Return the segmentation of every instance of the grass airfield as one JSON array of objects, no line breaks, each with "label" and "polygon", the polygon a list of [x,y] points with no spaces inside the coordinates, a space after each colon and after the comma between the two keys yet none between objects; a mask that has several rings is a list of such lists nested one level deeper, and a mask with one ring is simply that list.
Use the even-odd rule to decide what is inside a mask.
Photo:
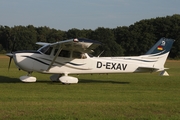
[{"label": "grass airfield", "polygon": [[37,77],[37,83],[22,83],[19,79],[20,76],[27,74],[26,72],[20,71],[15,67],[14,62],[12,62],[9,72],[7,68],[8,66],[9,58],[2,55],[0,57],[0,119],[27,119],[49,119],[80,120],[100,120],[105,119],[109,120],[120,119],[124,120],[128,119],[132,120],[136,119],[157,120],[161,119],[176,120],[180,119],[180,61],[176,61],[172,60],[167,61],[165,67],[171,68],[167,71],[170,75],[169,77],[165,77],[159,76],[159,73],[128,74],[110,74],[108,75],[104,74],[100,75],[96,74],[92,75],[73,75],[79,78],[79,84],[64,85],[58,82],[52,82],[49,80],[50,74],[33,73],[33,76]]}]

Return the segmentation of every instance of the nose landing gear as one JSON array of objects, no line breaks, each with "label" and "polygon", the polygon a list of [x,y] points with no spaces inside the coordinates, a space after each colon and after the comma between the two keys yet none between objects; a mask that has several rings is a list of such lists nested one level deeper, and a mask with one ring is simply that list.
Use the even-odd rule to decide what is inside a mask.
[{"label": "nose landing gear", "polygon": [[21,76],[20,79],[22,82],[36,82],[36,77],[31,76],[32,72],[28,72],[28,74],[24,76]]}]

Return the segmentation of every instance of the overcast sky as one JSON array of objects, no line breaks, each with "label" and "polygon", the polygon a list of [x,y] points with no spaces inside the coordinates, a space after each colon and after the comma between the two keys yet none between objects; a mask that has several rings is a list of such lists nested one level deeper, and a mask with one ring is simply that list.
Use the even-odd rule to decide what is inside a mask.
[{"label": "overcast sky", "polygon": [[91,29],[93,30],[99,27],[115,28],[118,26],[128,26],[134,23],[143,19],[147,19],[159,17],[164,17],[168,15],[170,16],[174,14],[180,14],[180,0],[0,0],[0,25],[6,25],[10,27],[21,25],[25,26],[32,25],[36,27],[43,26],[48,26],[48,27],[66,31],[73,28],[82,29]]}]

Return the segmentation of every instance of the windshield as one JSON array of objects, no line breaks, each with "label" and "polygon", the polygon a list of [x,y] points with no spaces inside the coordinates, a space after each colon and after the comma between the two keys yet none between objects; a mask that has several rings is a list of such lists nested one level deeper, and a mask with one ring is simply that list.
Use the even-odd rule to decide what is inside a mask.
[{"label": "windshield", "polygon": [[41,47],[38,51],[40,51],[40,52],[45,54],[50,55],[52,50],[52,46],[51,48],[50,45],[46,45],[48,46]]}]

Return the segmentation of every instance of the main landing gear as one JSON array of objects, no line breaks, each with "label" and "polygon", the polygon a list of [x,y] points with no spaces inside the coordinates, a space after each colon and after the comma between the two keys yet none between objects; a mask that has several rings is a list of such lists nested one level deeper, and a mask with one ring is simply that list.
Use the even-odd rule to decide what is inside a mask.
[{"label": "main landing gear", "polygon": [[[59,74],[52,74],[54,75],[50,76],[51,81],[55,82],[59,82],[59,81],[63,83],[63,84],[67,84],[78,83],[78,78],[70,76],[69,77],[66,73],[65,75]],[[36,77],[31,76],[32,74],[32,72],[28,72],[28,74],[24,76],[21,76],[20,79],[22,82],[36,82]]]},{"label": "main landing gear", "polygon": [[69,77],[66,73],[65,75],[59,74],[52,74],[54,75],[50,76],[51,81],[55,82],[58,81],[62,82],[63,84],[67,84],[78,83],[78,78],[70,76]]}]

